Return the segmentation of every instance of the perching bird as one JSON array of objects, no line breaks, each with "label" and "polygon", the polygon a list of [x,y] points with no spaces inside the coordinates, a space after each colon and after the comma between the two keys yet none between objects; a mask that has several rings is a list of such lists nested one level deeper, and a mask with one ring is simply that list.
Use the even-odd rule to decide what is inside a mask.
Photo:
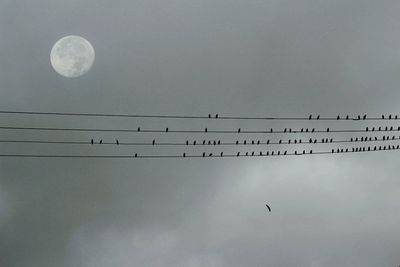
[{"label": "perching bird", "polygon": [[251,155],[254,156],[254,152],[253,151]]},{"label": "perching bird", "polygon": [[312,154],[313,152],[313,150],[310,150],[309,154]]},{"label": "perching bird", "polygon": [[186,153],[183,153],[183,157],[186,157]]},{"label": "perching bird", "polygon": [[135,153],[135,157],[139,156],[137,155],[139,154]]},{"label": "perching bird", "polygon": [[238,133],[242,132],[241,131],[241,128],[238,128]]},{"label": "perching bird", "polygon": [[99,142],[99,144],[102,144],[103,140],[101,139]]},{"label": "perching bird", "polygon": [[236,145],[240,144],[239,143],[238,139],[236,142]]},{"label": "perching bird", "polygon": [[391,120],[391,115],[389,115],[389,120]]},{"label": "perching bird", "polygon": [[310,121],[312,119],[312,115],[310,113],[309,118]]},{"label": "perching bird", "polygon": [[203,145],[205,145],[206,141],[204,139],[203,141]]},{"label": "perching bird", "polygon": [[216,114],[215,116],[216,120],[218,118],[218,114]]},{"label": "perching bird", "polygon": [[286,152],[285,150],[284,155],[287,155],[287,151]]},{"label": "perching bird", "polygon": [[153,145],[155,145],[155,139],[153,139],[152,144]]},{"label": "perching bird", "polygon": [[329,132],[329,128],[328,127],[326,131]]},{"label": "perching bird", "polygon": [[208,130],[209,129],[205,128],[205,132],[208,132]]},{"label": "perching bird", "polygon": [[340,116],[338,114],[337,119],[338,120],[340,120]]},{"label": "perching bird", "polygon": [[119,145],[119,141],[120,140],[116,139],[116,144]]},{"label": "perching bird", "polygon": [[313,133],[315,130],[315,128],[313,128],[312,131]]},{"label": "perching bird", "polygon": [[363,119],[364,120],[368,117],[366,116],[368,115],[364,114]]},{"label": "perching bird", "polygon": [[243,143],[246,145],[246,141],[245,139]]},{"label": "perching bird", "polygon": [[320,119],[320,115],[318,115],[317,118],[318,121]]},{"label": "perching bird", "polygon": [[223,157],[223,152],[222,153],[221,151],[220,156]]},{"label": "perching bird", "polygon": [[193,145],[195,146],[196,145],[196,141],[193,141]]},{"label": "perching bird", "polygon": [[93,145],[94,144],[94,140],[92,138],[91,140],[91,144]]},{"label": "perching bird", "polygon": [[205,157],[205,152],[203,152],[202,156]]},{"label": "perching bird", "polygon": [[209,114],[208,117],[211,118],[211,114]]},{"label": "perching bird", "polygon": [[346,120],[350,119],[349,118],[349,115],[346,115]]},{"label": "perching bird", "polygon": [[384,117],[386,116],[382,115],[382,119],[386,118]]},{"label": "perching bird", "polygon": [[165,131],[168,132],[169,131],[168,126]]},{"label": "perching bird", "polygon": [[140,132],[141,130],[140,126],[139,128],[138,126],[137,132]]},{"label": "perching bird", "polygon": [[221,143],[220,139],[219,141],[218,139],[218,145],[222,144]]},{"label": "perching bird", "polygon": [[267,140],[267,144],[271,143],[270,142],[270,140]]},{"label": "perching bird", "polygon": [[187,139],[186,143],[187,147],[189,145],[189,141]]},{"label": "perching bird", "polygon": [[240,152],[237,152],[237,156],[241,155],[240,154]]}]

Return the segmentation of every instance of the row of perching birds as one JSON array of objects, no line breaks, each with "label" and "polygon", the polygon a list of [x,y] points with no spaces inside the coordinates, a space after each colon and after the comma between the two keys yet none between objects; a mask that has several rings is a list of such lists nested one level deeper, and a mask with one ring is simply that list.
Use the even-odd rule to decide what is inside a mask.
[{"label": "row of perching birds", "polygon": [[[350,117],[349,115],[342,117],[339,115],[337,115],[336,119],[338,120],[342,119],[349,120],[365,120],[367,119],[367,115],[365,114],[363,115],[358,115],[354,117]],[[390,114],[386,116],[385,115],[381,115],[381,119],[387,119],[392,120],[390,119],[395,119],[397,120],[399,118],[398,115],[394,115]],[[309,120],[318,120],[323,119],[320,115],[314,116],[311,113],[308,117]],[[219,114],[211,115],[213,114],[208,114],[208,118],[213,118],[217,119],[219,118]]]}]

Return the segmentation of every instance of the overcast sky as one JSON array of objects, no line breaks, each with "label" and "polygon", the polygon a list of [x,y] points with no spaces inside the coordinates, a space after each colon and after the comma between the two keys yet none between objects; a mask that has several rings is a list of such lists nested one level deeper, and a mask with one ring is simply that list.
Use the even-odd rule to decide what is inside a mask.
[{"label": "overcast sky", "polygon": [[[306,116],[311,113],[327,116],[362,114],[376,115],[400,113],[397,101],[400,97],[400,2],[396,0],[248,0],[208,0],[196,1],[170,0],[68,0],[0,0],[0,110],[34,110],[35,111],[206,115],[210,113],[251,116]],[[153,267],[325,266],[400,266],[400,188],[398,151],[388,152],[302,156],[295,157],[212,159],[58,159],[0,158],[0,266],[72,267],[145,266]],[[132,128],[144,125],[157,127],[194,128],[211,127],[228,129],[239,126],[260,129],[271,126],[270,122],[226,122],[212,125],[208,121],[146,120],[134,119],[38,117],[2,114],[0,125],[77,127]],[[62,77],[51,68],[49,55],[52,45],[64,35],[81,35],[90,41],[96,50],[96,60],[91,70],[83,77],[71,79]],[[0,144],[1,153],[74,154],[131,154],[135,148],[23,144]],[[31,132],[0,130],[0,139],[86,140],[94,139],[134,141],[141,136],[130,134]],[[342,122],[337,128],[363,128],[363,122]],[[279,127],[298,127],[300,123],[280,122]],[[269,204],[273,211],[269,213],[264,204]],[[149,134],[144,140],[156,138]]]}]

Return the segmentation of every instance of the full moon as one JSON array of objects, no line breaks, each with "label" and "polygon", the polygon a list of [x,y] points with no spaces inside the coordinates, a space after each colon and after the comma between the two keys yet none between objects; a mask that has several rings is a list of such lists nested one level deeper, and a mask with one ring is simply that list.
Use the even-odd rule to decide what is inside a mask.
[{"label": "full moon", "polygon": [[78,36],[71,35],[62,38],[55,43],[52,49],[50,54],[50,58],[51,64],[55,71],[61,75],[70,78],[82,76],[90,70],[94,62],[95,58],[95,52],[93,46],[85,38]]}]

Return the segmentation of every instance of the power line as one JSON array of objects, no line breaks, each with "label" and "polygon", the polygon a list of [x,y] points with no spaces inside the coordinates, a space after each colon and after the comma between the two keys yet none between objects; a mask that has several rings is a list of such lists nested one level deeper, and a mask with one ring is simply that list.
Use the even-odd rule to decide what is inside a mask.
[{"label": "power line", "polygon": [[265,153],[260,152],[259,154],[255,153],[249,154],[251,153],[223,154],[214,153],[195,155],[186,155],[185,153],[181,155],[141,155],[137,154],[131,155],[70,155],[36,154],[0,154],[0,157],[7,158],[5,157],[16,158],[120,158],[118,159],[125,158],[129,159],[136,158],[146,158],[150,159],[161,158],[176,158],[180,159],[187,158],[223,158],[246,157],[263,157],[296,156],[312,155],[335,154],[364,153],[365,152],[377,152],[399,150],[400,146],[393,146],[392,147],[388,146],[388,148],[384,147],[385,148],[374,149],[363,147],[357,148],[357,150],[349,150],[337,149],[337,151],[324,151],[314,152],[311,150],[307,152],[305,151],[297,153],[297,151],[291,153],[287,153],[279,151],[276,151],[276,153],[273,151]]},{"label": "power line", "polygon": [[172,130],[168,128],[164,130],[148,129],[141,129],[140,127],[136,129],[118,129],[84,128],[44,127],[28,127],[6,126],[0,126],[0,129],[11,130],[26,130],[49,131],[69,131],[92,132],[131,132],[154,133],[200,133],[235,134],[274,134],[278,133],[287,134],[298,134],[321,133],[351,133],[374,132],[387,132],[400,131],[400,126],[396,129],[392,127],[390,128],[386,127],[385,129],[373,130],[366,128],[365,130],[359,129],[333,130],[328,128],[325,130],[315,130],[313,129],[309,131],[303,130],[282,130],[276,131],[272,129],[268,130],[243,130],[239,129],[235,131],[236,130],[209,130],[207,127],[203,130]]},{"label": "power line", "polygon": [[60,112],[48,112],[26,111],[22,111],[0,110],[0,114],[9,114],[32,115],[66,116],[91,117],[110,117],[133,118],[148,118],[171,119],[207,119],[230,120],[319,120],[323,121],[346,120],[397,120],[399,119],[398,115],[383,115],[380,117],[367,117],[364,113],[364,115],[351,116],[347,115],[346,116],[322,117],[319,115],[310,115],[303,117],[274,117],[252,116],[227,116],[216,114],[209,114],[205,116],[183,115],[157,115],[135,114],[120,114],[98,113],[82,113]]},{"label": "power line", "polygon": [[296,139],[289,141],[266,142],[262,142],[259,140],[249,140],[233,142],[220,142],[220,140],[205,140],[201,141],[197,140],[189,142],[189,139],[185,142],[159,142],[154,139],[153,142],[124,142],[118,141],[118,143],[114,142],[91,143],[90,141],[59,141],[37,140],[18,140],[14,139],[6,140],[0,140],[0,143],[17,143],[40,144],[55,144],[78,145],[102,145],[125,146],[209,146],[207,147],[216,146],[243,146],[266,145],[292,145],[315,144],[322,144],[345,143],[363,143],[372,142],[391,141],[400,140],[400,136],[396,137],[392,136],[392,137],[387,136],[387,137],[380,138],[364,137],[345,140],[335,140],[327,138],[322,138],[321,141],[317,141],[317,139],[310,139],[309,141],[300,139]]}]

